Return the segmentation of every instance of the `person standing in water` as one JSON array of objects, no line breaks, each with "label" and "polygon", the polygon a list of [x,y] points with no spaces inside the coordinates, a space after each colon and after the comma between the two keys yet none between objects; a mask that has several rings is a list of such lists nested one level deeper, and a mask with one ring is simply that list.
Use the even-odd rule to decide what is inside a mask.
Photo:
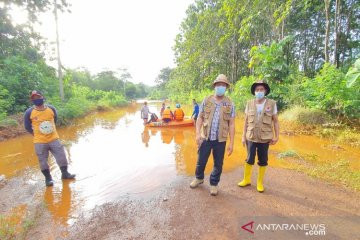
[{"label": "person standing in water", "polygon": [[[251,92],[256,98],[247,102],[245,113],[246,114],[242,139],[242,144],[247,147],[247,157],[244,169],[244,177],[242,181],[238,183],[238,186],[243,187],[251,185],[251,180],[252,166],[254,165],[256,153],[258,157],[258,162],[259,168],[257,180],[257,188],[258,192],[264,192],[263,180],[264,178],[266,167],[268,164],[268,153],[269,145],[273,145],[277,143],[279,138],[279,123],[277,113],[277,106],[275,101],[265,97],[270,93],[270,88],[268,84],[263,81],[258,81],[251,85]],[[274,136],[273,129],[276,134]]]},{"label": "person standing in water", "polygon": [[164,102],[163,101],[162,106],[160,110],[160,117],[162,118],[163,113],[166,107]]},{"label": "person standing in water", "polygon": [[204,182],[204,171],[211,152],[212,151],[214,162],[214,167],[210,177],[210,194],[215,197],[218,193],[218,185],[222,171],[223,163],[225,152],[227,138],[230,136],[230,141],[227,150],[229,156],[232,154],[233,150],[235,130],[235,109],[234,105],[229,97],[225,96],[225,91],[230,85],[225,74],[220,74],[213,83],[215,94],[205,98],[200,106],[199,112],[199,116],[196,123],[196,140],[198,147],[198,157],[195,174],[196,178],[191,182],[190,187],[195,188]]},{"label": "person standing in water", "polygon": [[194,121],[196,124],[197,117],[198,119],[199,111],[199,106],[196,101],[195,99],[191,100],[193,101],[193,105],[194,107],[193,112],[191,116],[191,117]]},{"label": "person standing in water", "polygon": [[144,104],[141,109],[141,117],[143,120],[143,124],[146,125],[148,121],[149,114],[151,114],[151,113],[148,106],[146,101],[145,100]]},{"label": "person standing in water", "polygon": [[63,145],[60,143],[58,133],[57,133],[55,124],[57,120],[57,114],[56,110],[53,106],[44,104],[45,99],[40,91],[34,90],[31,94],[30,98],[34,106],[27,109],[24,115],[24,125],[26,130],[33,135],[33,141],[35,146],[35,150],[40,164],[41,171],[45,177],[45,182],[46,186],[53,186],[53,182],[48,163],[49,152],[51,152],[60,168],[62,175],[62,179],[74,179],[76,175],[68,173],[68,163]]}]

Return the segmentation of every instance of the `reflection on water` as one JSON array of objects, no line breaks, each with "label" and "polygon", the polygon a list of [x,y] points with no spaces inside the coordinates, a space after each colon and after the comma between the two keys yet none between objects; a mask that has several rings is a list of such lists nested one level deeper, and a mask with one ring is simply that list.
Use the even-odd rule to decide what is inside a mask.
[{"label": "reflection on water", "polygon": [[[129,106],[115,111],[95,113],[78,120],[70,126],[59,129],[59,134],[65,145],[70,164],[69,170],[77,174],[77,179],[73,181],[60,181],[61,174],[53,159],[50,159],[51,170],[55,181],[54,188],[43,188],[43,198],[55,221],[64,224],[72,223],[79,212],[92,208],[103,203],[116,200],[126,195],[148,192],[172,181],[179,175],[194,175],[197,156],[197,147],[195,141],[195,127],[171,128],[144,128],[139,111],[141,105],[134,103]],[[0,143],[0,174],[5,174],[7,178],[26,172],[31,172],[30,176],[39,181],[43,181],[38,165],[31,136],[26,135]],[[359,169],[360,150],[344,146],[342,151],[327,148],[332,143],[313,136],[281,136],[279,143],[271,148],[271,152],[279,152],[292,149],[301,154],[312,154],[325,161],[335,161],[341,158],[351,160],[352,167]],[[241,144],[241,139],[243,119],[236,119],[236,132],[234,152],[231,156],[226,156],[224,162],[224,172],[233,170],[243,164],[247,153]],[[161,104],[156,102],[149,102],[150,111],[158,114]],[[276,155],[272,154],[269,159],[269,165],[278,166]],[[212,157],[211,157],[205,172],[209,174],[212,168]],[[185,108],[187,115],[191,114],[191,108]]]},{"label": "reflection on water", "polygon": [[47,208],[53,217],[54,221],[61,224],[66,225],[68,220],[75,216],[70,215],[72,209],[73,211],[77,203],[72,203],[71,200],[72,194],[71,190],[70,185],[73,180],[64,180],[62,183],[62,187],[60,190],[57,186],[55,187],[49,187],[45,189],[43,199],[44,197],[44,202]]}]

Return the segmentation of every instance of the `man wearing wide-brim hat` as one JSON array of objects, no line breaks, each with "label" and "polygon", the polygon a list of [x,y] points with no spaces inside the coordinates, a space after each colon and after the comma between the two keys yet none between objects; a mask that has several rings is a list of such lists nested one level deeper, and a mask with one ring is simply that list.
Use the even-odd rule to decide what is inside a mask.
[{"label": "man wearing wide-brim hat", "polygon": [[212,84],[216,93],[205,98],[200,106],[198,118],[196,124],[196,141],[198,145],[198,156],[195,173],[196,177],[190,184],[190,188],[195,188],[204,182],[204,171],[211,152],[212,151],[214,162],[214,167],[210,177],[210,194],[214,196],[218,195],[218,185],[222,171],[223,163],[225,152],[227,138],[230,137],[230,141],[227,150],[228,155],[231,155],[233,149],[235,130],[235,108],[230,98],[225,95],[226,90],[230,85],[228,79],[224,74],[219,74]]},{"label": "man wearing wide-brim hat", "polygon": [[258,81],[251,85],[251,92],[256,98],[247,102],[245,113],[246,114],[243,134],[242,139],[242,144],[247,147],[247,157],[244,169],[244,177],[242,181],[238,183],[238,186],[243,187],[251,185],[251,178],[252,166],[254,165],[256,153],[257,153],[259,169],[257,181],[257,189],[260,193],[264,191],[263,180],[265,173],[266,166],[268,165],[268,152],[269,146],[277,143],[279,136],[279,125],[277,113],[277,106],[275,101],[265,97],[270,93],[270,87],[265,81]]}]

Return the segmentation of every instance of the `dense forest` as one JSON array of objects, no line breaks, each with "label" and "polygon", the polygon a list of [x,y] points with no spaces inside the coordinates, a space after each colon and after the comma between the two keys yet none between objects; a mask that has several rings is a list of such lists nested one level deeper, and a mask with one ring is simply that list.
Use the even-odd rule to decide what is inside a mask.
[{"label": "dense forest", "polygon": [[[345,119],[351,121],[360,117],[360,91],[358,78],[360,74],[360,2],[355,0],[325,0],[321,1],[299,0],[197,0],[188,7],[173,46],[176,66],[172,68],[166,67],[161,70],[156,80],[156,87],[149,87],[143,84],[135,84],[131,82],[131,75],[126,69],[108,70],[92,75],[86,68],[68,69],[61,65],[64,94],[64,101],[59,94],[58,70],[51,66],[45,61],[44,49],[49,48],[34,28],[40,14],[53,11],[55,6],[53,1],[20,0],[16,1],[0,1],[0,122],[5,120],[7,116],[22,112],[30,105],[28,97],[30,89],[41,89],[49,102],[57,106],[62,120],[79,116],[95,108],[104,108],[123,105],[129,100],[148,96],[157,99],[168,99],[188,104],[193,97],[199,99],[212,92],[211,83],[220,72],[226,74],[232,84],[229,93],[235,102],[237,109],[243,109],[246,100],[250,98],[249,87],[256,79],[266,79],[273,88],[270,97],[276,100],[281,110],[297,107],[316,110],[338,119]],[[28,12],[28,20],[26,24],[15,24],[11,16],[11,10],[15,6]],[[66,0],[57,1],[56,10],[61,11],[69,11],[70,7]]]},{"label": "dense forest", "polygon": [[[42,1],[30,0],[20,0],[18,1],[0,1],[0,125],[6,125],[8,122],[7,116],[23,112],[27,107],[31,105],[29,98],[30,91],[34,89],[41,90],[44,94],[48,103],[55,104],[59,112],[60,123],[65,123],[67,119],[80,116],[93,109],[99,109],[124,105],[128,100],[147,96],[149,92],[150,88],[142,83],[137,84],[131,83],[131,74],[125,69],[118,69],[115,71],[107,70],[93,75],[86,69],[67,69],[61,65],[63,75],[62,79],[65,96],[61,101],[57,70],[46,62],[44,50],[50,47],[46,45],[44,39],[34,30],[34,25],[39,22],[38,18],[41,13],[54,11],[54,1],[46,0]],[[26,24],[15,24],[10,13],[14,7],[27,11],[28,15],[28,20]],[[64,0],[56,4],[58,11],[68,11],[70,7]]]},{"label": "dense forest", "polygon": [[250,85],[257,79],[266,79],[272,88],[271,98],[276,99],[281,110],[295,106],[322,111],[329,115],[339,118],[355,119],[360,117],[360,104],[359,81],[360,61],[353,65],[359,57],[360,49],[360,2],[355,0],[325,0],[321,1],[299,0],[196,0],[187,10],[174,46],[176,67],[162,69],[157,80],[157,91],[152,93],[154,98],[168,97],[181,102],[187,102],[194,97],[199,99],[211,92],[211,83],[220,72],[226,74],[232,84],[230,94],[234,100],[238,109],[244,108],[246,100],[250,98]]}]

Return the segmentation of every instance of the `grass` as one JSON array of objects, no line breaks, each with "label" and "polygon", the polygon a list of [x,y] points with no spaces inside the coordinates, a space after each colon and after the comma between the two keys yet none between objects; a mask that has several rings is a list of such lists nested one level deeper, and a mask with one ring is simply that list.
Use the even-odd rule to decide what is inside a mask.
[{"label": "grass", "polygon": [[351,169],[350,165],[350,161],[343,159],[337,161],[331,162],[319,162],[316,155],[299,155],[296,151],[292,150],[288,150],[278,154],[278,158],[286,164],[282,164],[287,168],[296,170],[304,173],[312,177],[318,178],[326,181],[332,183],[350,188],[356,191],[360,191],[360,171],[358,170]]},{"label": "grass", "polygon": [[334,144],[344,144],[349,145],[353,147],[360,147],[360,136],[359,127],[357,122],[353,123],[352,126],[333,120],[328,116],[324,113],[318,110],[309,109],[297,106],[291,108],[286,110],[280,114],[279,118],[281,122],[281,126],[280,128],[282,133],[291,135],[296,134],[315,135],[321,137],[330,139],[334,141]]},{"label": "grass", "polygon": [[16,207],[12,209],[8,215],[0,215],[0,239],[3,240],[22,239],[26,239],[26,236],[29,230],[34,226],[35,220],[33,215],[28,212],[26,205],[21,205],[23,206]]},{"label": "grass", "polygon": [[16,120],[9,117],[7,117],[1,120],[0,121],[0,128],[14,127],[18,125],[18,122]]}]

